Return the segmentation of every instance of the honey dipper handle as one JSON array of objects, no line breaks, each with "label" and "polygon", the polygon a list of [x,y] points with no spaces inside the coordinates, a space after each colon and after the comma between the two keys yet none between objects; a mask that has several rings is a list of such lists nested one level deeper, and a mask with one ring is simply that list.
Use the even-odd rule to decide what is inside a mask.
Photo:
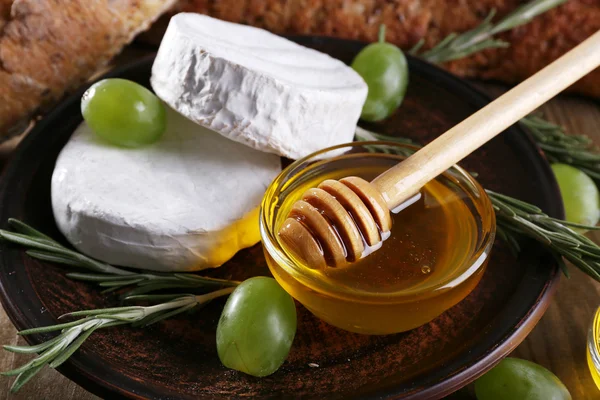
[{"label": "honey dipper handle", "polygon": [[600,65],[600,30],[585,41],[537,73],[443,134],[407,159],[378,176],[372,182],[382,194],[388,206],[392,210],[419,191],[425,184],[439,175],[517,121]]}]

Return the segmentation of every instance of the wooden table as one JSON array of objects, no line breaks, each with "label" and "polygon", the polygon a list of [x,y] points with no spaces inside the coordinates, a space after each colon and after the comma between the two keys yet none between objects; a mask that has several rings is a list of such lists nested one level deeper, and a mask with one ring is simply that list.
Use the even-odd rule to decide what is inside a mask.
[{"label": "wooden table", "polygon": [[[592,280],[575,268],[571,266],[571,280],[563,279],[552,304],[537,326],[524,342],[514,351],[513,356],[532,360],[550,369],[563,381],[570,391],[574,399],[579,400],[600,398],[600,391],[595,387],[587,367],[586,356],[586,339],[591,319],[595,309],[600,306],[600,284]],[[562,125],[571,133],[582,133],[592,137],[600,147],[600,105],[592,100],[562,96],[547,104],[542,110],[547,118]],[[18,400],[23,399],[66,399],[88,400],[97,398],[53,370],[46,368],[15,395],[9,395],[8,392],[12,379],[0,377],[0,399]],[[0,344],[24,344],[23,340],[17,338],[15,330],[4,311],[0,307]],[[28,357],[0,351],[0,371],[5,371],[22,364]],[[2,164],[17,141],[0,146],[0,157]],[[500,87],[489,85],[479,85],[482,89],[496,95],[502,91]],[[600,243],[600,232],[590,236]],[[459,398],[471,398],[468,394]]]}]

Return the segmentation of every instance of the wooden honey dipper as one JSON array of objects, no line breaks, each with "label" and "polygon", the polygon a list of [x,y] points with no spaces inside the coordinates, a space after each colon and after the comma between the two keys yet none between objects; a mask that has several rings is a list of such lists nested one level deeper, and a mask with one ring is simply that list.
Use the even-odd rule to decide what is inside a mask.
[{"label": "wooden honey dipper", "polygon": [[278,234],[285,247],[312,268],[339,267],[356,260],[377,249],[389,234],[391,226],[390,212],[416,194],[429,182],[514,123],[600,65],[600,30],[585,41],[534,75],[443,134],[423,148],[369,182],[359,177],[348,177],[338,180],[325,180],[316,188],[310,189],[293,206]]}]

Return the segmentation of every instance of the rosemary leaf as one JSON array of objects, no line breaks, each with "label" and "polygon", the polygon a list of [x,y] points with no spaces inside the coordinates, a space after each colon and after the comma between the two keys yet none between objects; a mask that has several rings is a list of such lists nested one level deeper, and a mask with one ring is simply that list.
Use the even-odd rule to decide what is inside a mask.
[{"label": "rosemary leaf", "polygon": [[51,326],[34,328],[26,330],[20,331],[19,330],[18,335],[24,336],[34,334],[44,333],[51,332],[64,329],[67,329],[77,325],[80,321],[71,322],[60,324],[58,324]]},{"label": "rosemary leaf", "polygon": [[68,249],[52,239],[40,233],[22,222],[11,219],[11,226],[18,226],[21,231],[25,229],[35,232],[33,235],[18,233],[2,230],[0,230],[0,238],[12,243],[20,245],[30,249],[42,250],[44,252],[51,253],[75,261],[79,267],[93,270],[97,272],[101,272],[120,275],[129,275],[131,272],[97,261],[80,253]]},{"label": "rosemary leaf", "polygon": [[154,324],[163,320],[185,312],[197,306],[194,304],[190,304],[180,308],[172,310],[166,313],[150,316],[133,324],[134,327],[146,327],[150,325]]},{"label": "rosemary leaf", "polygon": [[65,314],[60,316],[59,319],[67,317],[86,316],[94,316],[104,314],[108,315],[117,312],[124,313],[122,312],[138,311],[142,311],[143,307],[137,306],[128,306],[126,307],[118,307],[99,309],[78,311]]},{"label": "rosemary leaf", "polygon": [[547,231],[537,226],[533,223],[521,217],[516,216],[516,217],[509,219],[518,225],[516,227],[524,234],[536,240],[544,245],[549,246],[553,243],[552,242],[551,238],[547,235]]},{"label": "rosemary leaf", "polygon": [[59,255],[69,256],[70,252],[66,249],[62,248],[61,246],[57,246],[51,241],[33,236],[29,236],[22,234],[10,232],[8,231],[0,230],[0,237],[5,240],[26,247],[33,248],[45,251],[58,253]]},{"label": "rosemary leaf", "polygon": [[417,56],[419,53],[419,52],[425,43],[425,39],[423,38],[421,38],[413,47],[408,50],[408,53],[413,56]]},{"label": "rosemary leaf", "polygon": [[186,280],[195,283],[201,283],[207,285],[234,286],[237,286],[242,282],[238,281],[230,280],[215,278],[210,278],[192,274],[173,273],[173,276],[181,280]]},{"label": "rosemary leaf", "polygon": [[66,274],[66,276],[72,279],[76,280],[92,282],[104,282],[121,281],[125,281],[132,280],[130,276],[117,275],[117,276],[105,274],[97,274],[85,273],[71,272]]},{"label": "rosemary leaf", "polygon": [[104,293],[131,286],[138,286],[124,294],[125,297],[133,295],[144,294],[163,289],[198,289],[212,287],[234,287],[238,285],[239,281],[199,276],[191,273],[162,273],[147,271],[135,272],[112,266],[65,247],[53,239],[47,236],[28,225],[16,219],[10,219],[9,223],[18,233],[0,230],[0,238],[12,243],[20,245],[27,248],[26,253],[34,258],[46,261],[53,262],[71,267],[91,270],[91,272],[70,272],[66,275],[72,279],[95,283],[101,287],[107,288]]},{"label": "rosemary leaf", "polygon": [[9,218],[8,221],[9,225],[17,232],[28,236],[35,237],[46,240],[52,242],[56,242],[52,238],[40,232],[28,225],[18,220],[13,218]]},{"label": "rosemary leaf", "polygon": [[35,258],[44,261],[52,262],[60,264],[68,265],[74,267],[80,267],[80,262],[71,258],[66,256],[45,251],[35,250],[29,250],[25,253],[33,258]]},{"label": "rosemary leaf", "polygon": [[49,347],[38,356],[29,362],[25,364],[18,368],[0,373],[1,375],[6,376],[11,376],[18,375],[30,369],[38,366],[44,364],[51,362],[66,346],[66,339],[62,339],[53,345]]},{"label": "rosemary leaf", "polygon": [[523,211],[527,213],[536,214],[542,213],[542,210],[538,207],[517,199],[504,195],[488,190],[487,189],[487,193],[497,198],[508,205]]},{"label": "rosemary leaf", "polygon": [[188,283],[183,282],[181,283],[153,283],[142,286],[136,287],[126,292],[122,297],[127,297],[146,294],[167,289],[188,289],[201,288],[205,285],[195,285]]},{"label": "rosemary leaf", "polygon": [[101,324],[94,327],[85,331],[70,344],[66,348],[63,352],[52,361],[49,365],[52,368],[57,368],[69,358],[83,343],[95,330],[101,327]]},{"label": "rosemary leaf", "polygon": [[492,204],[497,214],[499,213],[503,213],[504,214],[508,217],[512,218],[517,216],[514,209],[513,209],[509,206],[501,202],[496,202]]},{"label": "rosemary leaf", "polygon": [[511,236],[509,232],[504,229],[499,225],[497,227],[496,233],[498,238],[499,238],[506,243],[509,249],[509,250],[514,257],[518,257],[518,255],[520,251],[520,247],[518,244],[518,242],[514,242],[514,237]]},{"label": "rosemary leaf", "polygon": [[24,331],[20,334],[27,334],[52,331],[63,330],[61,334],[43,343],[33,346],[4,346],[7,350],[20,353],[27,353],[42,352],[38,356],[20,367],[10,371],[1,372],[5,376],[19,375],[10,390],[17,391],[46,365],[56,368],[66,361],[93,333],[99,329],[128,324],[133,326],[142,321],[146,325],[157,322],[192,309],[219,297],[227,295],[233,291],[233,286],[202,295],[184,295],[166,302],[144,307],[139,306],[108,308],[100,310],[87,310],[70,313],[70,316],[85,316],[85,318],[74,321],[68,324],[63,324]]},{"label": "rosemary leaf", "polygon": [[119,287],[133,285],[137,284],[144,281],[144,279],[142,278],[134,278],[132,279],[126,280],[112,281],[108,281],[100,282],[99,285],[101,287]]},{"label": "rosemary leaf", "polygon": [[550,252],[557,263],[560,269],[565,276],[565,277],[569,279],[570,278],[570,274],[567,266],[565,262],[563,257],[555,251],[551,250]]},{"label": "rosemary leaf", "polygon": [[516,9],[511,13],[495,24],[491,21],[495,15],[495,10],[492,10],[484,20],[476,27],[460,34],[452,33],[431,49],[421,52],[423,41],[421,41],[410,50],[409,53],[420,57],[432,63],[441,63],[466,57],[477,52],[487,49],[508,47],[508,43],[493,37],[500,33],[528,23],[537,16],[565,2],[567,0],[534,0]]},{"label": "rosemary leaf", "polygon": [[517,8],[496,25],[489,33],[493,35],[516,28],[517,27],[526,24],[539,15],[557,6],[566,2],[566,0],[542,0],[538,1],[533,1]]},{"label": "rosemary leaf", "polygon": [[509,245],[509,247],[513,249],[512,251],[514,256],[517,257],[521,250],[521,247],[518,241],[512,233],[508,232],[505,234],[507,242]]},{"label": "rosemary leaf", "polygon": [[38,345],[26,346],[14,346],[6,345],[2,347],[7,351],[15,353],[25,354],[38,353],[44,350],[52,345],[61,339],[63,335],[60,335],[46,342],[42,343]]},{"label": "rosemary leaf", "polygon": [[181,294],[163,294],[159,295],[138,295],[128,296],[122,299],[125,301],[156,301],[160,300],[165,301],[170,301],[175,299],[181,297]]},{"label": "rosemary leaf", "polygon": [[564,163],[576,167],[594,179],[600,179],[600,155],[590,139],[583,135],[568,135],[561,126],[549,122],[544,120],[538,116],[529,116],[519,121],[532,135],[538,145],[544,152],[550,161],[554,163]]},{"label": "rosemary leaf", "polygon": [[139,319],[139,313],[137,312],[130,311],[128,312],[124,312],[121,316],[121,314],[117,315],[109,314],[98,314],[94,316],[95,318],[102,319],[110,319],[116,322],[129,323],[133,323]]},{"label": "rosemary leaf", "polygon": [[11,393],[15,393],[23,386],[43,368],[44,364],[39,365],[39,366],[31,368],[24,372],[19,375],[13,384],[10,389]]},{"label": "rosemary leaf", "polygon": [[595,250],[592,250],[588,248],[584,247],[579,247],[578,249],[578,253],[583,257],[592,258],[596,258],[600,256],[600,253]]},{"label": "rosemary leaf", "polygon": [[371,131],[358,126],[357,126],[355,130],[355,134],[354,141],[385,141],[397,143],[401,143],[409,145],[418,146],[418,143],[409,138],[389,136]]}]

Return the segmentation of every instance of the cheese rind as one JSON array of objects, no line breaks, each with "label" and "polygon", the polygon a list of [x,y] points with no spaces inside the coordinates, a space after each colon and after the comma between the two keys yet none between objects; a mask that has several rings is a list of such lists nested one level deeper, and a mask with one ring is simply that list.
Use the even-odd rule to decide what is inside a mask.
[{"label": "cheese rind", "polygon": [[240,249],[254,245],[260,240],[258,224],[258,207],[267,187],[281,169],[279,157],[254,150],[224,138],[169,110],[167,130],[159,142],[143,148],[125,149],[101,142],[84,122],[80,125],[58,157],[51,183],[52,207],[57,226],[75,248],[91,257],[113,264],[152,270],[169,271],[190,271],[219,266],[229,259]]},{"label": "cheese rind", "polygon": [[182,13],[172,17],[153,65],[151,83],[156,94],[177,111],[198,123],[214,130],[222,135],[256,149],[296,159],[323,148],[352,141],[355,128],[367,94],[367,85],[357,73],[340,61],[320,52],[307,48],[260,29],[218,20],[199,14]]}]

